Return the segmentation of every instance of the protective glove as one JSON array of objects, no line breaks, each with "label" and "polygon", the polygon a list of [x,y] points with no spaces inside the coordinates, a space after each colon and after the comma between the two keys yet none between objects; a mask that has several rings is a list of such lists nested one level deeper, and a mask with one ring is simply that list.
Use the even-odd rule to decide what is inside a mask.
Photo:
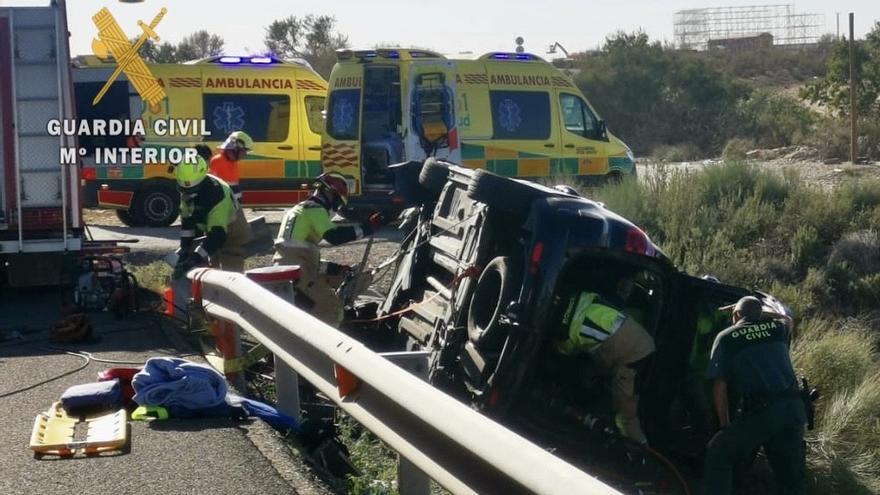
[{"label": "protective glove", "polygon": [[362,224],[362,229],[366,235],[370,235],[380,229],[385,222],[385,217],[381,214],[377,212],[371,214],[367,221]]},{"label": "protective glove", "polygon": [[193,268],[206,264],[208,262],[202,256],[197,253],[192,253],[181,257],[175,267],[172,277],[174,279],[179,279],[185,277],[188,272]]}]

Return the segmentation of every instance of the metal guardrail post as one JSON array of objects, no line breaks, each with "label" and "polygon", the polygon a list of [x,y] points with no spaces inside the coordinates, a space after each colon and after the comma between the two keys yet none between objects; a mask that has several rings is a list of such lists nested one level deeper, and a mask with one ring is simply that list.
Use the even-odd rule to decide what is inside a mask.
[{"label": "metal guardrail post", "polygon": [[[410,461],[398,454],[398,488],[400,495],[430,495],[430,478]],[[428,375],[430,353],[426,351],[416,351],[414,352],[402,352],[380,353],[380,355],[421,379],[427,381]]]},{"label": "metal guardrail post", "polygon": [[276,355],[274,359],[276,398],[279,410],[301,422],[300,416],[301,406],[299,394],[299,375],[288,365]]}]

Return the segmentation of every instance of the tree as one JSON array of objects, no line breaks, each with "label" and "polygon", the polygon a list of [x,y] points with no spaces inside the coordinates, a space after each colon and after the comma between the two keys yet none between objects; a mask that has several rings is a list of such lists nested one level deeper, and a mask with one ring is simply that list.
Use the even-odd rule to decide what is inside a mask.
[{"label": "tree", "polygon": [[200,30],[195,32],[181,40],[177,47],[177,58],[181,61],[199,59],[221,55],[225,44],[223,38],[217,35],[213,35],[204,30]]},{"label": "tree", "polygon": [[301,58],[309,62],[318,73],[325,77],[329,76],[330,71],[335,63],[335,51],[348,46],[348,37],[334,31],[336,21],[334,17],[323,15],[308,15],[301,18],[290,16],[284,19],[274,21],[267,27],[264,42],[267,52],[272,55],[284,59]]},{"label": "tree", "polygon": [[[848,116],[850,111],[849,90],[850,86],[849,63],[849,43],[844,40],[838,40],[834,45],[832,54],[827,63],[825,77],[806,86],[801,92],[801,97],[810,102],[828,107],[839,116]],[[865,40],[856,41],[854,52],[854,73],[857,81],[856,94],[856,106],[860,115],[871,115],[880,112],[880,43],[880,22],[877,22]]]},{"label": "tree", "polygon": [[600,52],[576,56],[576,66],[581,69],[575,81],[603,117],[607,120],[612,131],[631,146],[638,153],[645,153],[660,145],[692,143],[705,152],[719,151],[736,128],[736,101],[746,93],[745,89],[711,66],[697,55],[665,48],[658,42],[651,42],[643,31],[632,33],[618,32],[608,37]]},{"label": "tree", "polygon": [[[191,60],[222,55],[225,42],[221,36],[211,34],[204,30],[195,32],[184,38],[176,45],[169,42],[158,44],[148,39],[140,48],[139,53],[146,61],[154,63],[179,63]],[[137,39],[130,40],[134,43]]]}]

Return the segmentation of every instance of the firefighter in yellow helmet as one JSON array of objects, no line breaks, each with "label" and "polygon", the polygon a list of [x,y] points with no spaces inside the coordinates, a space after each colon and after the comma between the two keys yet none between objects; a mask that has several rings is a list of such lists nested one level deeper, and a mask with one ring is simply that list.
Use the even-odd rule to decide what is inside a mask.
[{"label": "firefighter in yellow helmet", "polygon": [[378,214],[374,214],[365,222],[358,226],[334,224],[330,214],[348,202],[348,186],[344,176],[335,172],[321,174],[316,180],[314,191],[307,199],[297,204],[286,213],[281,223],[275,243],[276,253],[273,261],[281,264],[300,265],[301,275],[297,288],[315,304],[310,312],[329,325],[339,325],[343,316],[343,308],[333,288],[345,273],[348,267],[321,260],[318,243],[323,240],[333,245],[343,244],[370,235],[380,227],[384,219]]},{"label": "firefighter in yellow helmet", "polygon": [[175,278],[182,277],[190,268],[208,264],[229,271],[243,272],[245,254],[242,246],[251,239],[249,227],[240,206],[234,197],[230,186],[220,179],[208,173],[208,164],[202,157],[198,156],[194,163],[180,163],[176,168],[175,174],[181,197],[181,221],[180,254],[174,273]]}]

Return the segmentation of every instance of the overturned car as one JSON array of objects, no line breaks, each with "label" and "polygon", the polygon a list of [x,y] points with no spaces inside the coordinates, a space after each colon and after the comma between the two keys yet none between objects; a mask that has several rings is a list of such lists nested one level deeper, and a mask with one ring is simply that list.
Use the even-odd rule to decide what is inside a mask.
[{"label": "overturned car", "polygon": [[397,193],[414,206],[403,215],[406,234],[394,263],[394,275],[383,299],[362,299],[353,309],[355,321],[369,321],[349,328],[358,335],[385,335],[384,344],[431,351],[431,382],[572,461],[616,473],[610,477],[628,480],[621,488],[670,478],[668,470],[653,457],[635,455],[640,450],[623,439],[615,425],[608,377],[586,356],[565,356],[556,347],[567,335],[562,318],[573,295],[586,291],[605,292],[623,277],[632,281],[625,303],[626,313],[637,320],[652,336],[657,350],[638,364],[639,417],[653,453],[662,452],[682,466],[699,459],[714,422],[704,376],[714,336],[729,325],[730,315],[717,309],[751,293],[781,313],[786,309],[771,296],[682,273],[638,227],[601,204],[557,189],[432,160],[396,165]]}]

